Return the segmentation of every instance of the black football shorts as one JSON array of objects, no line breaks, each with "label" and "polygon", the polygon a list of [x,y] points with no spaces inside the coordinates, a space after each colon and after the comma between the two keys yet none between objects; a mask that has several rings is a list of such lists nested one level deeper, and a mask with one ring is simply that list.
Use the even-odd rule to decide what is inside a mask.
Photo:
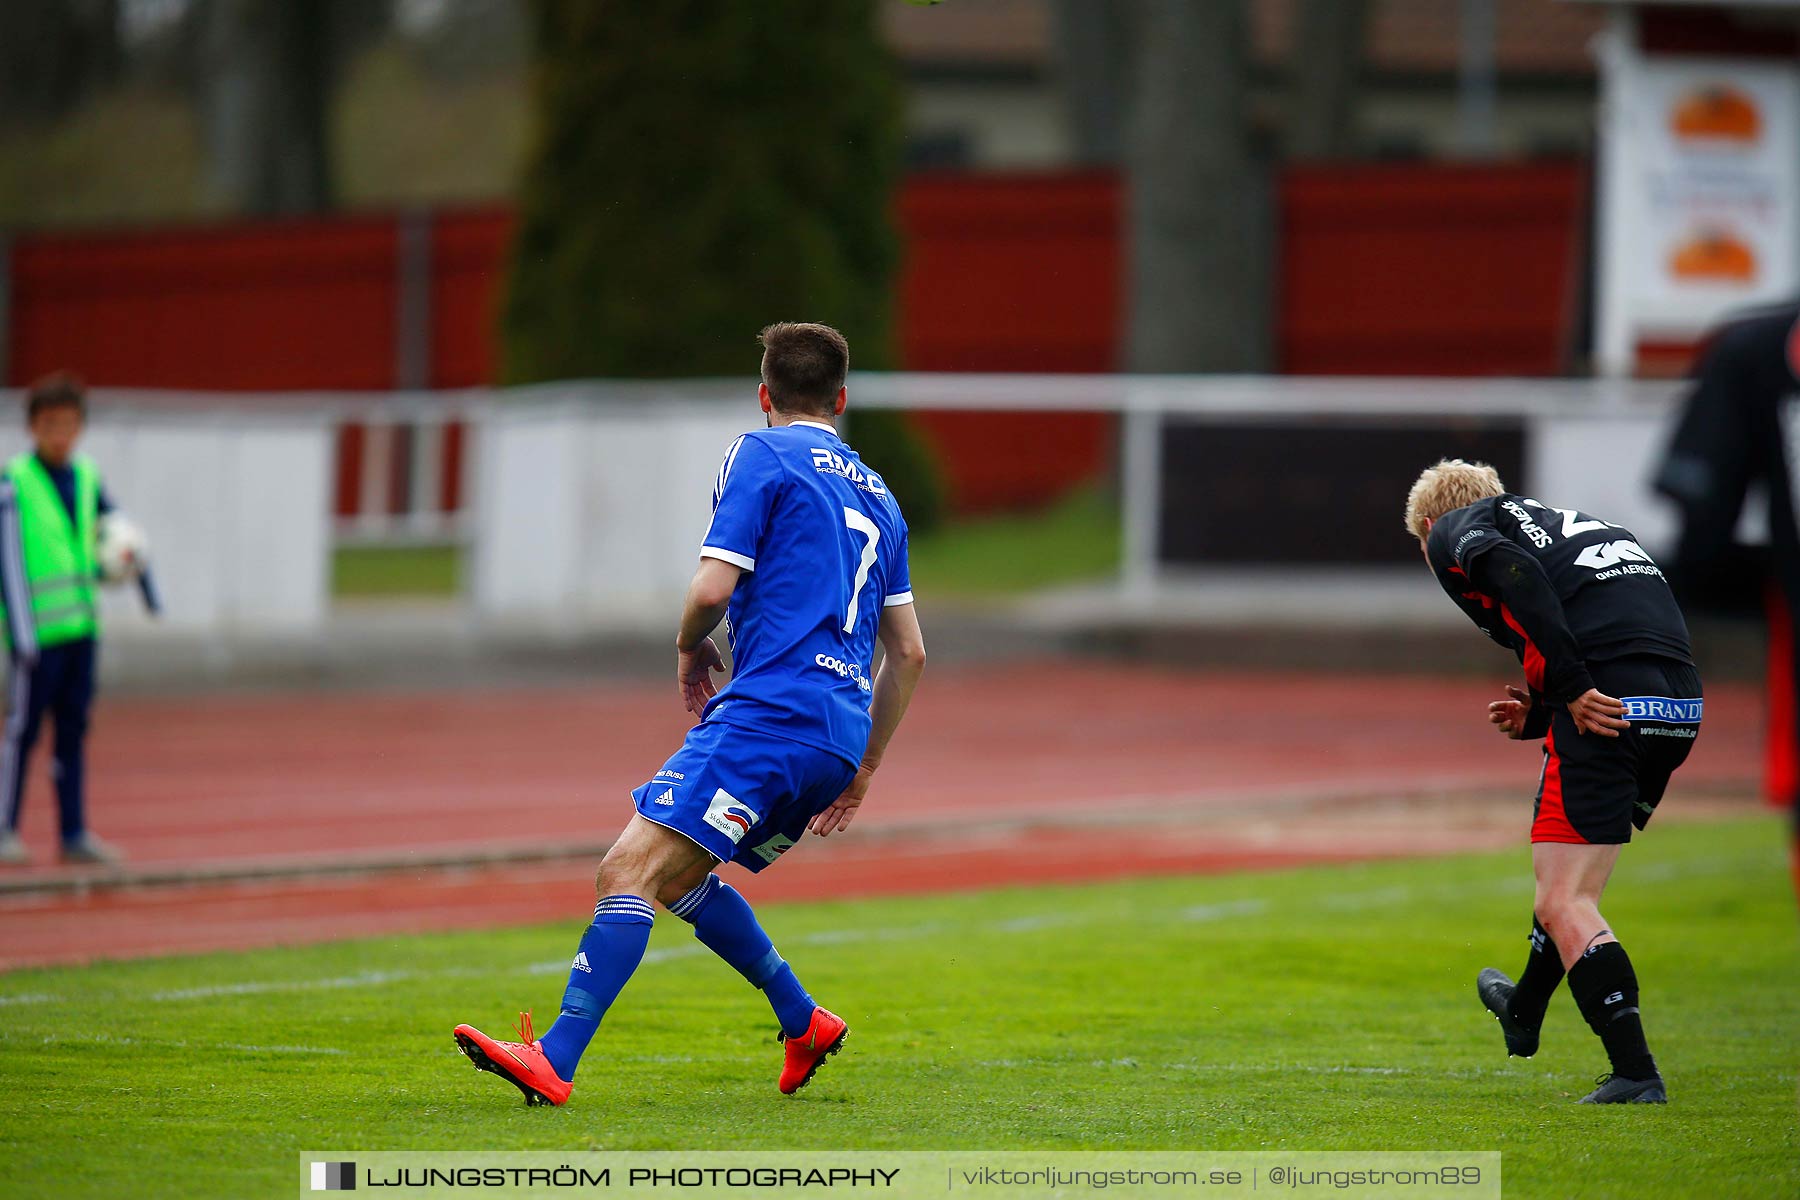
[{"label": "black football shorts", "polygon": [[1633,827],[1644,828],[1663,796],[1673,772],[1686,760],[1700,729],[1703,707],[1701,682],[1694,666],[1651,655],[1588,664],[1599,691],[1624,701],[1629,728],[1616,738],[1578,732],[1566,707],[1559,706],[1552,715],[1531,834],[1531,841],[1585,844],[1618,844],[1630,841]]}]

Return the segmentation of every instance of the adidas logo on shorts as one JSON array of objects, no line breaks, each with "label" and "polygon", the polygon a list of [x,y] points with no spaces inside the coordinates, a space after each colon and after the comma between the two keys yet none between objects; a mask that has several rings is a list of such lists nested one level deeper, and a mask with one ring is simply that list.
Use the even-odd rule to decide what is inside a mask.
[{"label": "adidas logo on shorts", "polygon": [[655,799],[653,803],[657,805],[672,806],[675,804],[675,800],[672,788],[666,790],[663,794]]}]

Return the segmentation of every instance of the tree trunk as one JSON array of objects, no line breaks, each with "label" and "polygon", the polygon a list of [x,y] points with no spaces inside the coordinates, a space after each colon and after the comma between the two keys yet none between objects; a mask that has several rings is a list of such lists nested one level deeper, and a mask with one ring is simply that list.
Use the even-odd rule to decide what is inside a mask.
[{"label": "tree trunk", "polygon": [[203,123],[210,152],[212,187],[232,211],[255,214],[307,213],[328,209],[332,200],[326,127],[330,72],[330,17],[328,0],[205,0],[206,77],[202,90]]},{"label": "tree trunk", "polygon": [[1258,371],[1269,366],[1269,265],[1271,241],[1267,173],[1251,154],[1248,125],[1248,56],[1246,12],[1242,0],[1142,0],[1138,33],[1137,80],[1128,148],[1129,200],[1128,369],[1145,372]]},{"label": "tree trunk", "polygon": [[1298,0],[1289,63],[1288,151],[1291,158],[1316,160],[1347,158],[1354,152],[1356,102],[1363,60],[1367,11],[1366,0]]},{"label": "tree trunk", "polygon": [[1126,109],[1128,104],[1131,49],[1129,4],[1086,0],[1053,0],[1054,71],[1068,119],[1076,162],[1089,166],[1114,166],[1121,161]]}]

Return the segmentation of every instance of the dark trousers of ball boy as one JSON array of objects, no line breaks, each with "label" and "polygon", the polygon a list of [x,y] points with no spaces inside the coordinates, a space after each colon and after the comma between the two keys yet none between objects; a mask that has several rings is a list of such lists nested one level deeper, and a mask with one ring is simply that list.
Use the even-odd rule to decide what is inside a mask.
[{"label": "dark trousers of ball boy", "polygon": [[40,648],[35,661],[14,659],[9,687],[7,715],[0,746],[0,804],[8,830],[18,830],[28,761],[47,717],[53,729],[52,773],[58,803],[60,834],[65,843],[79,839],[85,831],[84,799],[84,745],[95,688],[97,642],[92,637]]}]

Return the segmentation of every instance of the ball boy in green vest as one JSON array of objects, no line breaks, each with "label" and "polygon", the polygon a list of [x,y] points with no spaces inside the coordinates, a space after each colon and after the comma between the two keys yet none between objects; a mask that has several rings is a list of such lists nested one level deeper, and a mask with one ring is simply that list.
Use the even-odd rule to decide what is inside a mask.
[{"label": "ball boy in green vest", "polygon": [[27,394],[26,412],[33,449],[10,460],[0,474],[0,596],[11,666],[7,713],[0,749],[0,863],[28,863],[30,853],[17,834],[27,761],[46,715],[54,727],[53,775],[58,801],[62,862],[115,862],[119,853],[85,828],[83,783],[84,741],[94,692],[98,622],[97,528],[101,515],[113,509],[91,460],[73,452],[85,421],[85,389],[75,377],[62,372],[39,381]]}]

